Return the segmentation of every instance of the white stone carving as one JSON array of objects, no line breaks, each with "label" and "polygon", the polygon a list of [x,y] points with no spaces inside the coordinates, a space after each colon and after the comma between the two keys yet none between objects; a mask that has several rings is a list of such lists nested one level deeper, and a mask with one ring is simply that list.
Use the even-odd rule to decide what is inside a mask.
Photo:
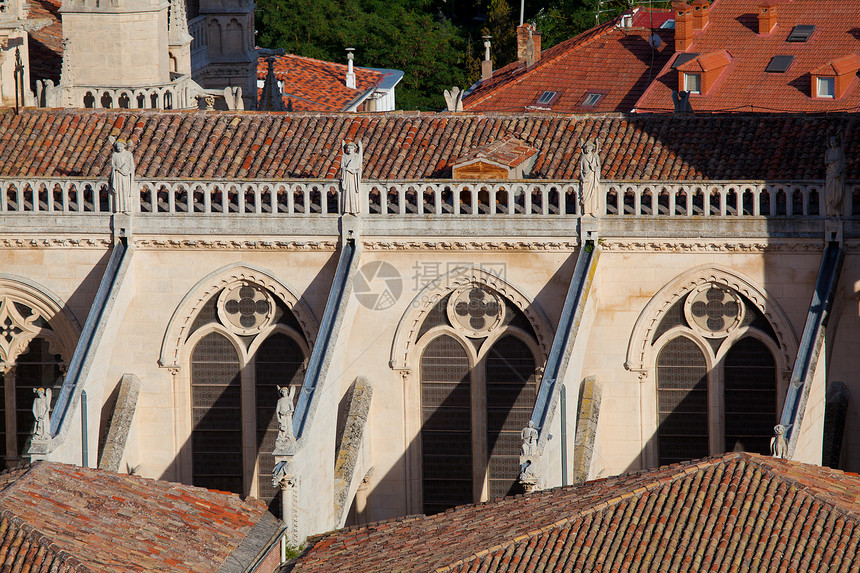
[{"label": "white stone carving", "polygon": [[687,297],[684,304],[684,311],[688,323],[695,332],[707,338],[725,338],[743,322],[745,306],[739,295],[731,289],[717,283],[709,283],[700,286],[693,290]]},{"label": "white stone carving", "polygon": [[34,388],[33,391],[36,395],[32,407],[32,411],[36,421],[33,440],[45,441],[49,439],[50,411],[50,406],[52,395],[52,388]]},{"label": "white stone carving", "polygon": [[779,424],[774,426],[774,436],[770,439],[770,446],[772,457],[786,459],[788,458],[788,445],[785,434],[790,427],[790,425],[785,425]]},{"label": "white stone carving", "polygon": [[530,420],[527,427],[521,431],[521,437],[522,441],[521,452],[519,459],[520,469],[519,480],[528,494],[529,493],[540,488],[541,475],[540,460],[540,450],[538,440],[538,432],[535,427],[534,422]]},{"label": "white stone carving", "polygon": [[450,90],[444,90],[444,96],[446,103],[448,112],[461,112],[464,110],[462,100],[464,93],[459,87],[455,86]]},{"label": "white stone carving", "polygon": [[843,184],[844,168],[845,159],[841,144],[837,136],[830,136],[828,139],[828,145],[825,155],[826,174],[825,189],[825,194],[826,212],[827,216],[843,216],[843,210],[844,186]]},{"label": "white stone carving", "polygon": [[355,142],[342,142],[341,175],[341,200],[340,210],[341,214],[359,215],[361,211],[361,187],[363,164],[363,143],[359,140]]},{"label": "white stone carving", "polygon": [[498,295],[484,288],[473,286],[468,286],[452,293],[446,309],[449,320],[455,329],[470,338],[482,338],[487,336],[501,324],[504,313],[504,304]]},{"label": "white stone carving", "polygon": [[295,387],[289,386],[278,386],[279,397],[277,402],[276,413],[278,421],[279,430],[275,446],[274,455],[291,455],[295,453],[296,445],[296,441],[293,431],[293,420]]},{"label": "white stone carving", "polygon": [[627,370],[647,375],[653,367],[655,361],[654,350],[651,344],[654,333],[664,314],[673,304],[693,290],[703,285],[718,284],[728,288],[746,297],[768,320],[776,335],[779,351],[775,353],[780,371],[790,373],[797,353],[798,340],[791,323],[776,301],[766,295],[765,291],[749,279],[732,270],[719,265],[709,264],[696,267],[679,275],[654,294],[640,314],[631,333],[624,366]]},{"label": "white stone carving", "polygon": [[257,334],[271,323],[274,316],[275,305],[270,295],[265,289],[254,283],[247,281],[239,281],[238,284],[226,287],[219,296],[217,308],[218,316],[222,323],[238,335],[245,336]]},{"label": "white stone carving", "polygon": [[134,158],[128,147],[128,141],[117,140],[113,135],[109,139],[114,150],[111,159],[111,188],[114,201],[113,212],[128,214],[134,212],[134,204],[133,191],[137,190],[135,183],[135,169]]},{"label": "white stone carving", "polygon": [[599,145],[596,140],[581,142],[580,174],[582,207],[581,212],[586,215],[601,216],[601,200],[602,196],[601,177],[601,160],[599,154]]},{"label": "white stone carving", "polygon": [[500,277],[480,268],[466,266],[459,267],[429,283],[414,297],[401,318],[396,329],[391,350],[389,365],[393,370],[409,370],[409,355],[417,340],[417,334],[428,312],[447,294],[464,287],[484,287],[509,301],[525,315],[534,330],[539,350],[544,359],[536,362],[543,362],[548,354],[554,336],[554,332],[546,315],[535,301],[525,296],[522,291]]}]

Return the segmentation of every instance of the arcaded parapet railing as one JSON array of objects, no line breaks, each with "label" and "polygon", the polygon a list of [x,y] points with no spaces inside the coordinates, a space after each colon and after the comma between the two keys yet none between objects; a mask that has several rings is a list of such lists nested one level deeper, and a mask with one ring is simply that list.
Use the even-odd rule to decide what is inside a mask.
[{"label": "arcaded parapet railing", "polygon": [[200,87],[187,76],[174,77],[169,83],[141,87],[57,86],[43,82],[37,87],[37,99],[39,107],[76,107],[92,109],[192,109],[197,108],[197,97],[200,93]]},{"label": "arcaded parapet railing", "polygon": [[[655,183],[608,181],[604,183],[605,196],[603,216],[720,217],[749,216],[821,216],[825,213],[823,183],[819,181],[791,182],[659,182]],[[577,181],[426,181],[364,182],[361,208],[367,216],[454,215],[580,216],[579,185]],[[340,192],[338,180],[271,181],[251,180],[230,180],[222,181],[137,179],[140,190],[139,209],[144,216],[175,213],[208,215],[243,214],[267,216],[279,215],[338,214]],[[0,213],[103,213],[112,211],[112,200],[106,179],[40,178],[6,178],[0,178]],[[860,215],[860,184],[851,183],[846,201],[845,215]]]},{"label": "arcaded parapet railing", "polygon": [[[825,214],[823,184],[819,181],[765,183],[759,182],[666,182],[654,183],[632,182],[606,182],[606,215],[659,216],[816,216]],[[848,212],[860,214],[860,188],[850,185],[854,189]]]}]

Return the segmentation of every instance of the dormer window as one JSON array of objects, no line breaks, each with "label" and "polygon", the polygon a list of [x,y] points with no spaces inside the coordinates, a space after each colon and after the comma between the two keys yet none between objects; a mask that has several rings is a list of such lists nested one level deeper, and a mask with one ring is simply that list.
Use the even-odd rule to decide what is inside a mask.
[{"label": "dormer window", "polygon": [[692,94],[701,94],[701,74],[697,73],[684,73],[684,89],[688,92]]},{"label": "dormer window", "polygon": [[835,77],[817,77],[817,88],[816,97],[825,98],[835,98]]},{"label": "dormer window", "polygon": [[788,42],[806,42],[815,30],[815,25],[797,25],[792,30],[787,39]]},{"label": "dormer window", "polygon": [[556,98],[557,98],[558,92],[552,91],[544,91],[539,97],[537,101],[537,105],[542,105],[549,106],[552,102],[553,104]]},{"label": "dormer window", "polygon": [[588,91],[585,95],[581,103],[580,102],[580,107],[585,108],[593,108],[597,106],[599,102],[603,99],[607,92],[603,91]]}]

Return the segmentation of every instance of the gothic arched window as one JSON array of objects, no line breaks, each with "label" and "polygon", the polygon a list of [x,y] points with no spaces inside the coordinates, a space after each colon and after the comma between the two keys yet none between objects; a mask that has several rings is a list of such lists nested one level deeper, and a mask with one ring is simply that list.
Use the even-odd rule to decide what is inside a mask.
[{"label": "gothic arched window", "polygon": [[420,362],[423,511],[429,515],[459,504],[481,501],[518,492],[519,459],[522,429],[527,426],[536,400],[538,381],[538,352],[533,328],[521,311],[500,295],[487,287],[473,285],[457,290],[441,299],[428,313],[419,331],[417,347],[421,349]]},{"label": "gothic arched window", "polygon": [[308,346],[299,324],[289,308],[266,288],[250,281],[241,280],[230,284],[212,295],[198,311],[186,340],[189,351],[191,404],[192,410],[190,472],[192,484],[258,497],[272,504],[278,494],[270,483],[274,460],[272,455],[278,430],[275,408],[279,397],[278,386],[301,386],[308,354]]},{"label": "gothic arched window", "polygon": [[656,361],[657,381],[657,460],[660,465],[732,451],[747,451],[767,454],[774,426],[777,422],[777,369],[773,352],[778,346],[775,333],[767,319],[751,301],[726,285],[709,282],[692,290],[666,311],[654,334],[652,345],[659,350]]}]

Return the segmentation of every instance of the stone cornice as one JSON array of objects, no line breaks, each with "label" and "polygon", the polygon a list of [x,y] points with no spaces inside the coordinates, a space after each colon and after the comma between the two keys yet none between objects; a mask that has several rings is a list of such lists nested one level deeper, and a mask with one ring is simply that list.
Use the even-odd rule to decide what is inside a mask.
[{"label": "stone cornice", "polygon": [[134,239],[135,248],[142,249],[186,249],[209,250],[252,250],[275,251],[335,251],[337,247],[337,242],[332,240],[313,241],[271,240],[210,239]]},{"label": "stone cornice", "polygon": [[426,251],[430,250],[439,251],[552,251],[569,252],[575,250],[579,244],[578,240],[562,241],[528,240],[512,241],[450,240],[363,240],[364,250],[373,251],[393,251],[397,250],[410,251]]},{"label": "stone cornice", "polygon": [[612,240],[606,239],[601,241],[601,246],[605,252],[656,252],[679,253],[747,253],[786,252],[804,252],[819,253],[823,251],[823,241],[814,240],[794,241],[709,241],[705,240],[693,241],[663,240]]}]

